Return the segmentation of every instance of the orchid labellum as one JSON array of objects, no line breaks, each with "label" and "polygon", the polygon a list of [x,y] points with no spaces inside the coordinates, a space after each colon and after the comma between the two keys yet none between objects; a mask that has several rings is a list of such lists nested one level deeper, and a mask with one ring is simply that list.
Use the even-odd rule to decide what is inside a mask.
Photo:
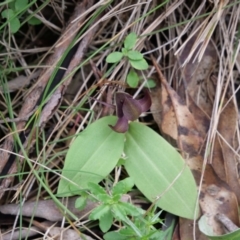
[{"label": "orchid labellum", "polygon": [[116,124],[114,125],[116,126],[108,125],[115,131],[121,133],[125,133],[128,129],[128,122],[136,120],[142,113],[148,111],[151,105],[151,99],[148,90],[144,90],[144,97],[138,100],[134,99],[133,98],[130,94],[123,92],[117,92],[115,95],[116,107],[116,111],[118,119]]}]

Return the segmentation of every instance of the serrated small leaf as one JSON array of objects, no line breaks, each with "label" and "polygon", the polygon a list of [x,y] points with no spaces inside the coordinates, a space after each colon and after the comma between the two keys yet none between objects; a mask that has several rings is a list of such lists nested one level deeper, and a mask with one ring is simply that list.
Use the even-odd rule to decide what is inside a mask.
[{"label": "serrated small leaf", "polygon": [[137,60],[133,60],[129,59],[130,63],[132,67],[138,70],[145,70],[149,67],[147,61],[145,59]]},{"label": "serrated small leaf", "polygon": [[132,49],[135,45],[137,40],[137,36],[136,33],[131,33],[128,35],[127,36],[124,41],[124,47],[128,50]]},{"label": "serrated small leaf", "polygon": [[91,192],[93,195],[106,194],[106,192],[103,187],[102,187],[99,185],[95,183],[89,182],[88,184],[88,188]]},{"label": "serrated small leaf", "polygon": [[112,202],[112,197],[105,193],[106,194],[100,194],[96,196],[98,199],[100,201],[104,203],[108,203]]},{"label": "serrated small leaf", "polygon": [[114,215],[115,218],[117,219],[125,222],[127,219],[126,213],[123,208],[118,205],[120,204],[116,204],[112,205],[112,211]]},{"label": "serrated small leaf", "polygon": [[41,20],[40,20],[37,18],[33,16],[33,17],[28,20],[28,22],[29,24],[35,26],[33,25],[38,25],[42,23]]},{"label": "serrated small leaf", "polygon": [[130,87],[135,88],[138,86],[139,80],[138,74],[133,70],[131,69],[127,76],[127,82]]},{"label": "serrated small leaf", "polygon": [[113,232],[109,232],[105,234],[104,234],[103,238],[104,236],[104,240],[114,240],[112,239],[117,240],[125,240],[127,239],[118,232],[111,231]]},{"label": "serrated small leaf", "polygon": [[140,52],[132,50],[130,51],[128,51],[127,55],[129,59],[134,60],[142,60],[143,58],[143,56]]},{"label": "serrated small leaf", "polygon": [[28,4],[28,0],[15,0],[15,9],[16,11],[20,11],[26,9]]},{"label": "serrated small leaf", "polygon": [[127,178],[123,180],[122,180],[116,184],[113,188],[112,193],[114,195],[121,194],[125,194],[130,191],[133,187],[134,186],[134,182],[132,178],[129,177]]},{"label": "serrated small leaf", "polygon": [[86,206],[87,202],[87,198],[85,197],[80,197],[76,199],[75,204],[75,208],[79,210],[83,210]]},{"label": "serrated small leaf", "polygon": [[106,232],[111,228],[113,221],[113,216],[111,212],[112,211],[109,211],[99,219],[99,226],[101,230],[101,231],[105,233]]},{"label": "serrated small leaf", "polygon": [[145,211],[140,208],[139,208],[135,206],[130,203],[124,202],[122,202],[117,205],[122,208],[127,215],[134,216],[138,216],[145,213]]},{"label": "serrated small leaf", "polygon": [[112,197],[112,201],[116,203],[117,202],[121,200],[122,194],[114,194]]},{"label": "serrated small leaf", "polygon": [[119,62],[122,58],[123,57],[123,53],[119,52],[113,52],[111,53],[107,56],[106,61],[108,63],[115,63]]},{"label": "serrated small leaf", "polygon": [[135,232],[138,236],[141,236],[142,235],[141,232],[135,224],[131,221],[129,219],[126,214],[125,210],[123,206],[119,204],[113,204],[111,210],[112,208],[113,215],[115,218],[128,224]]},{"label": "serrated small leaf", "polygon": [[110,210],[110,209],[109,205],[108,205],[102,204],[104,205],[100,205],[94,209],[92,211],[89,216],[90,221],[91,220],[95,220],[99,219],[109,212]]}]

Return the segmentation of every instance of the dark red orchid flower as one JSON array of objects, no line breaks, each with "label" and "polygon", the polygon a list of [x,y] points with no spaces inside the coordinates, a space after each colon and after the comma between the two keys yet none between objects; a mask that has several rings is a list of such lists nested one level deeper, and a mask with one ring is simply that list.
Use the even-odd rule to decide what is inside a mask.
[{"label": "dark red orchid flower", "polygon": [[115,95],[116,107],[116,111],[118,119],[116,124],[114,125],[116,126],[109,125],[113,130],[119,133],[125,133],[128,129],[128,122],[136,120],[142,113],[148,111],[151,105],[151,99],[148,90],[144,90],[144,97],[138,100],[134,99],[133,98],[130,94],[123,92],[117,92]]}]

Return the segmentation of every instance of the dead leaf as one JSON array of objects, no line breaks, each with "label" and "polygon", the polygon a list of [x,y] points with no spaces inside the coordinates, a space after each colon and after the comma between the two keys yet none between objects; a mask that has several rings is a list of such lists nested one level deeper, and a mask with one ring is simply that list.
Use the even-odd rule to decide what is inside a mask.
[{"label": "dead leaf", "polygon": [[[203,115],[204,114],[209,118],[211,117],[213,105],[213,101],[215,90],[214,83],[210,80],[210,76],[216,64],[217,54],[215,49],[212,43],[210,42],[207,47],[205,51],[204,56],[201,62],[196,62],[198,61],[193,62],[194,55],[182,70],[182,75],[186,91],[191,98],[201,110]],[[179,61],[180,67],[185,61],[185,60],[189,55],[192,47],[195,42],[196,38],[194,37],[189,40],[179,57]],[[198,51],[199,47],[195,51],[195,55]]]},{"label": "dead leaf", "polygon": [[[41,200],[37,202],[25,202],[21,208],[21,212],[22,216],[28,217],[32,217],[34,213],[35,217],[39,217],[50,221],[61,221],[63,218],[64,214],[56,205],[53,200]],[[73,197],[66,200],[61,200],[68,209],[70,211],[79,218],[85,216],[85,218],[87,217],[87,213],[88,213],[94,208],[98,205],[95,203],[89,201],[84,209],[85,210],[79,211],[79,210],[75,208],[75,202],[77,198],[78,197]],[[19,204],[6,204],[8,205],[4,205],[0,206],[0,212],[4,214],[17,215],[19,211]],[[71,219],[70,215],[68,217]],[[34,208],[34,212],[33,211]]]},{"label": "dead leaf", "polygon": [[[203,162],[203,157],[201,149],[203,148],[204,140],[195,121],[194,117],[188,108],[184,100],[180,98],[176,92],[169,85],[153,58],[153,62],[158,73],[162,84],[162,93],[161,97],[162,103],[162,113],[165,113],[164,109],[173,109],[175,115],[163,115],[162,118],[166,117],[175,117],[177,125],[177,139],[178,147],[180,150],[188,165],[191,169],[196,181],[199,187],[201,175],[204,169]],[[201,186],[200,205],[203,213],[207,214],[209,223],[213,227],[215,234],[220,235],[224,233],[221,225],[214,218],[217,213],[223,213],[237,225],[239,225],[238,212],[238,206],[235,194],[231,191],[230,187],[217,176],[211,165],[206,164],[203,180],[203,185]],[[168,131],[172,129],[165,128],[161,121],[161,127],[162,131],[169,135],[172,135]],[[163,101],[163,95],[168,95],[168,101]]]},{"label": "dead leaf", "polygon": [[92,240],[94,239],[90,237],[82,234],[80,235],[79,233],[72,229],[63,229],[59,227],[53,227],[52,229],[51,227],[47,233],[47,235],[51,236],[54,240],[70,240],[68,239],[75,240]]},{"label": "dead leaf", "polygon": [[[239,204],[240,202],[240,186],[238,176],[236,156],[237,155],[234,148],[234,141],[237,128],[237,121],[238,117],[236,107],[233,100],[229,101],[228,103],[226,99],[223,104],[223,110],[222,110],[219,118],[218,129],[220,137],[221,146],[224,159],[224,163],[226,175],[226,180],[229,185],[235,193],[238,199]],[[218,166],[215,164],[217,169]]]},{"label": "dead leaf", "polygon": [[25,87],[27,87],[33,79],[38,77],[40,74],[40,70],[39,70],[37,71],[36,71],[31,74],[28,77],[26,76],[21,75],[15,78],[8,82],[7,83],[5,86],[0,86],[0,92],[13,92]]}]

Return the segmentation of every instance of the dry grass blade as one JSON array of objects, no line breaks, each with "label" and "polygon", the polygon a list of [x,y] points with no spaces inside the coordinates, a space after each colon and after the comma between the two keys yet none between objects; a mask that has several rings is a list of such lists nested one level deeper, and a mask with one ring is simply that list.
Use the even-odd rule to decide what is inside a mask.
[{"label": "dry grass blade", "polygon": [[[56,48],[54,53],[48,61],[47,65],[53,66],[42,73],[40,78],[35,86],[29,94],[28,94],[19,114],[19,118],[23,118],[36,107],[38,101],[48,81],[60,57],[68,47],[74,38],[77,32],[83,21],[81,18],[80,21],[74,24],[70,24],[63,35],[65,39],[67,35],[67,40],[64,45],[62,43],[61,47]],[[92,3],[88,1],[80,4],[76,6],[76,10],[71,19],[75,19],[79,14],[84,13],[84,9],[88,7]],[[13,136],[9,136],[3,144],[3,148],[12,152],[13,148]],[[2,160],[1,171],[2,172],[9,161],[9,155],[5,152],[1,151],[1,156]],[[12,162],[7,171],[11,174],[17,171],[17,163]],[[25,128],[25,123],[26,122],[22,121],[17,124],[17,129],[20,131]],[[5,188],[11,183],[11,179],[5,178],[2,184],[2,187]],[[57,104],[59,104],[59,100],[62,96],[63,93],[59,93],[57,99]]]},{"label": "dry grass blade", "polygon": [[[0,210],[11,206],[16,219],[9,228],[11,232],[6,232],[2,239],[7,239],[23,230],[31,230],[31,234],[37,231],[44,237],[53,238],[55,233],[59,235],[63,231],[84,231],[85,236],[97,239],[103,239],[103,235],[87,220],[83,222],[63,218],[60,228],[61,212],[53,213],[57,218],[42,216],[52,221],[58,221],[57,225],[48,222],[43,229],[44,220],[39,223],[30,220],[39,214],[39,208],[35,213],[28,210],[21,229],[18,221],[23,215],[16,209],[20,202],[26,211],[26,207],[33,207],[34,203],[42,204],[42,199],[49,198],[54,199],[65,157],[71,143],[86,126],[106,114],[113,114],[105,105],[114,103],[113,95],[117,91],[125,91],[137,98],[149,78],[157,80],[157,87],[151,90],[153,104],[151,110],[152,115],[141,116],[140,120],[157,131],[159,126],[161,135],[179,149],[190,167],[199,187],[199,201],[203,212],[208,214],[207,218],[210,227],[214,228],[216,233],[224,234],[224,224],[216,220],[219,213],[239,226],[238,208],[240,203],[239,179],[240,153],[239,111],[240,67],[240,29],[240,1],[219,0],[189,1],[130,0],[112,1],[57,1],[37,1],[18,16],[21,26],[17,33],[12,34],[9,23],[5,25],[5,19],[1,17],[0,64],[0,137],[1,141],[0,156],[0,172],[3,168],[11,155],[16,155],[20,164],[14,164],[7,175],[12,177],[3,179],[1,193],[2,203]],[[132,66],[125,56],[115,67],[105,61],[109,53],[123,50],[125,37],[132,32],[136,33],[138,37],[134,49],[143,54],[149,65],[154,63],[152,67],[143,71],[137,71],[140,81],[136,89],[130,88],[125,80]],[[35,109],[39,98],[59,67],[59,61],[70,48],[73,41],[79,46],[70,64],[61,70],[66,71],[60,84],[52,90],[42,107]],[[180,219],[179,239],[206,239],[197,228],[197,222]],[[27,123],[32,114],[38,119],[33,137],[21,145],[23,152],[14,150],[16,141],[15,136],[20,136],[31,124]],[[42,21],[41,25],[31,25],[27,22],[31,15]],[[116,168],[117,180],[125,177],[124,172]],[[1,12],[8,9],[12,4],[0,3]],[[39,79],[28,80],[40,71]],[[151,61],[150,53],[155,56],[156,60]],[[85,213],[76,216],[85,219]],[[25,164],[24,158],[28,160],[30,164]],[[9,186],[13,179],[15,186]],[[17,203],[9,205],[12,200]],[[120,229],[116,222],[115,228]]]}]

